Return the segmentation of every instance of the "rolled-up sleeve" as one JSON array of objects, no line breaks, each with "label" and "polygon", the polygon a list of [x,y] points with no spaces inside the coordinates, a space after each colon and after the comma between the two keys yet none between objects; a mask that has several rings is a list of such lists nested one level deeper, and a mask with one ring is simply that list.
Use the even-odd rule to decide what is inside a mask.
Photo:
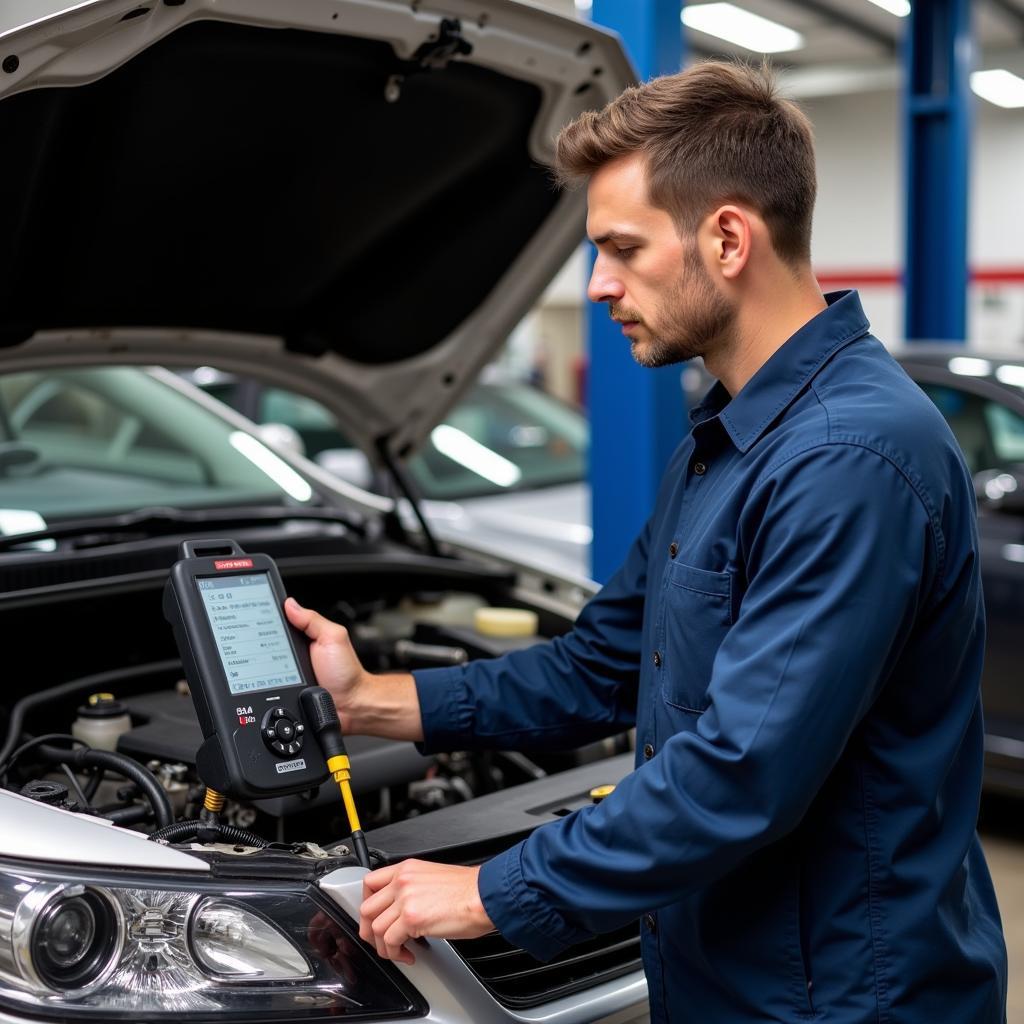
[{"label": "rolled-up sleeve", "polygon": [[602,803],[537,829],[527,840],[482,866],[479,889],[488,914],[505,936],[544,960],[588,934],[614,929],[653,909],[676,901],[726,874],[753,851],[785,835],[798,824],[862,718],[882,690],[922,606],[939,584],[943,548],[935,515],[908,477],[882,454],[855,443],[830,442],[792,456],[756,483],[745,505],[738,531],[748,584],[734,621],[715,655],[705,710],[692,729],[679,731],[666,740],[655,757],[631,774]]}]

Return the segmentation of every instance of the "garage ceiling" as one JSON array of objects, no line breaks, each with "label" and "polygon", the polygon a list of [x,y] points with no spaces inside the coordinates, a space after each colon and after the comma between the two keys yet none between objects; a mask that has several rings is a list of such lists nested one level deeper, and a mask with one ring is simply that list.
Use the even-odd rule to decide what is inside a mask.
[{"label": "garage ceiling", "polygon": [[[806,40],[803,49],[773,55],[776,67],[789,67],[798,72],[816,71],[807,81],[827,81],[820,73],[831,67],[841,71],[849,87],[838,88],[821,85],[824,92],[859,91],[849,72],[863,66],[867,79],[860,88],[892,87],[897,80],[895,76],[906,19],[895,16],[867,0],[731,0],[739,6],[801,33]],[[977,43],[984,56],[978,66],[991,66],[993,57],[999,56],[1001,66],[1024,68],[1024,0],[977,0],[973,3]],[[715,37],[688,28],[687,43],[690,53],[697,57],[725,55],[751,57],[750,51]],[[577,9],[575,0],[532,0],[561,12],[589,16]],[[878,74],[888,69],[892,74]]]}]

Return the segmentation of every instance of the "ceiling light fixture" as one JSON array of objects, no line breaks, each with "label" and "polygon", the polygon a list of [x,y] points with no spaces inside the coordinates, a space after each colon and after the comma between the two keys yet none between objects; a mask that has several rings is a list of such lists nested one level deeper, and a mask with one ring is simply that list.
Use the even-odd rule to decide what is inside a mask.
[{"label": "ceiling light fixture", "polygon": [[959,375],[975,377],[985,377],[991,375],[993,368],[992,363],[985,359],[969,357],[954,357],[949,360],[948,367],[951,372]]},{"label": "ceiling light fixture", "polygon": [[995,374],[998,380],[1009,385],[1024,388],[1024,366],[1013,364],[1005,364],[998,367]]},{"label": "ceiling light fixture", "polygon": [[1024,79],[1003,68],[972,72],[970,79],[971,87],[975,94],[991,103],[1004,108],[1024,108]]},{"label": "ceiling light fixture", "polygon": [[868,0],[875,5],[883,9],[890,13],[899,17],[905,17],[909,15],[911,11],[911,3],[907,0]]},{"label": "ceiling light fixture", "polygon": [[758,53],[771,53],[795,50],[804,47],[804,37],[794,30],[729,3],[707,3],[694,5],[686,4],[681,13],[681,20],[686,27],[717,37]]}]

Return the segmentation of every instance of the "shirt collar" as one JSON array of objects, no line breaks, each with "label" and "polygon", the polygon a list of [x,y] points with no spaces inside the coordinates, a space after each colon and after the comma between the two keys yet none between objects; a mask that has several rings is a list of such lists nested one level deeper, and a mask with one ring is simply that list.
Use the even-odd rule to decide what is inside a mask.
[{"label": "shirt collar", "polygon": [[824,295],[828,306],[792,335],[762,366],[735,397],[731,398],[721,382],[716,382],[705,398],[690,414],[691,422],[698,423],[717,416],[737,448],[744,453],[750,449],[774,420],[785,410],[832,356],[841,348],[869,332],[869,325],[856,290],[847,290]]}]

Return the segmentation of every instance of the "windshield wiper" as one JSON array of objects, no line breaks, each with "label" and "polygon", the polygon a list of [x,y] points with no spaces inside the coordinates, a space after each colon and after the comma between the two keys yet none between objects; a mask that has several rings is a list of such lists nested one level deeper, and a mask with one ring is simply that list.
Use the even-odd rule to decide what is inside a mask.
[{"label": "windshield wiper", "polygon": [[180,532],[183,527],[189,529],[210,527],[212,532],[224,525],[242,527],[293,520],[335,521],[361,530],[361,525],[350,510],[336,507],[296,508],[276,507],[249,507],[206,509],[191,511],[157,505],[126,513],[65,521],[40,530],[0,536],[0,552],[41,540],[57,540],[87,537],[92,534],[108,536],[135,533],[141,530],[154,537]]}]

